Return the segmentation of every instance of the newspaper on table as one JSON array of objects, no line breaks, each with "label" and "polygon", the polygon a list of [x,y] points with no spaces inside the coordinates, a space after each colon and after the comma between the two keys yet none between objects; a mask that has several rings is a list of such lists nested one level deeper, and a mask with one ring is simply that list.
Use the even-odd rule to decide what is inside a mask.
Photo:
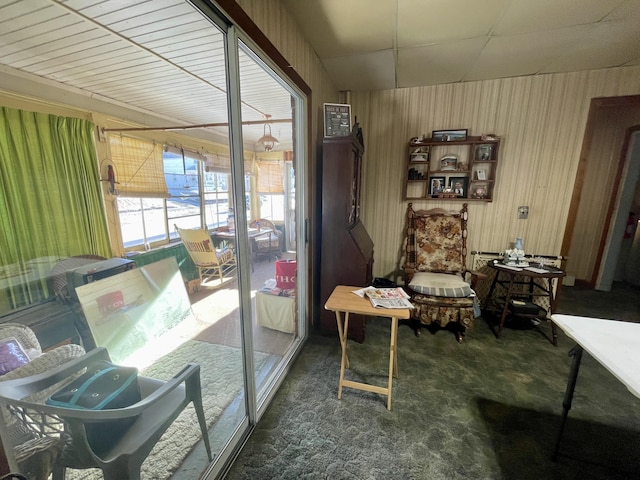
[{"label": "newspaper on table", "polygon": [[414,308],[409,300],[410,296],[400,287],[394,288],[383,288],[368,287],[353,291],[353,293],[361,297],[368,297],[373,307],[380,308],[400,309],[409,308]]}]

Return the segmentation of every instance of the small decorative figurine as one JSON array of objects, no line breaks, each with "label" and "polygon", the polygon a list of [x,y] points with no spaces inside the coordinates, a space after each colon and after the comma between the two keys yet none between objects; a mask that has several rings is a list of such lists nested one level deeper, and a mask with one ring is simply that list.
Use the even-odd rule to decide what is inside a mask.
[{"label": "small decorative figurine", "polygon": [[507,249],[505,252],[504,263],[508,265],[513,265],[526,266],[529,264],[524,260],[525,254],[523,248],[522,238],[518,236],[515,240],[514,247],[513,249]]}]

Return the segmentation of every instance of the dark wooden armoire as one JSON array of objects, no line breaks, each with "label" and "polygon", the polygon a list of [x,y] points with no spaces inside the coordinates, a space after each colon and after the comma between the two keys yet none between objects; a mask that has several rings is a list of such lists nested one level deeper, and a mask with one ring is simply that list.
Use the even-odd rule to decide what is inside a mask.
[{"label": "dark wooden armoire", "polygon": [[[321,189],[318,196],[318,215],[320,219],[317,230],[320,237],[320,247],[317,259],[317,270],[319,274],[319,331],[324,334],[338,334],[335,313],[324,309],[324,305],[336,285],[369,286],[372,281],[373,249],[374,245],[366,229],[359,218],[361,170],[364,149],[361,140],[361,135],[352,135],[347,137],[324,137],[321,149],[321,165],[317,172],[321,178],[319,182]],[[365,317],[357,315],[350,315],[348,337],[362,343],[365,335]]]}]

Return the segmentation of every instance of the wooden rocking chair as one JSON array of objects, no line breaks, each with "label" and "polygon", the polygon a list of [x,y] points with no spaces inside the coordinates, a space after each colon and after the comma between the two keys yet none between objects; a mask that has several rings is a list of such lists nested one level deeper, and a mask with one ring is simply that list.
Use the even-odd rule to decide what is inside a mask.
[{"label": "wooden rocking chair", "polygon": [[229,248],[216,249],[210,236],[206,229],[181,229],[176,224],[175,228],[181,238],[188,253],[198,270],[201,285],[212,279],[216,280],[220,283],[213,285],[218,288],[231,279],[225,277],[234,272],[237,268],[236,256],[233,250]]},{"label": "wooden rocking chair", "polygon": [[[410,202],[407,211],[406,252],[404,269],[405,277],[405,289],[411,296],[411,301],[415,307],[412,311],[412,320],[416,327],[416,335],[420,335],[420,326],[434,324],[442,327],[453,327],[457,341],[461,343],[467,328],[473,325],[476,311],[480,308],[474,308],[476,298],[473,287],[482,274],[466,270],[467,208],[466,202],[459,212],[450,212],[440,209],[414,211]],[[467,283],[466,278],[470,274],[471,284]]]}]

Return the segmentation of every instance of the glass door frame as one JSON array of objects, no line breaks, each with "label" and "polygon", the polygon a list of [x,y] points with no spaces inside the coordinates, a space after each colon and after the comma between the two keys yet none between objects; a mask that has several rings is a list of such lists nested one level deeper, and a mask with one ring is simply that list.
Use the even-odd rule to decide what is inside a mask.
[{"label": "glass door frame", "polygon": [[[255,55],[256,59],[275,74],[277,79],[297,98],[297,113],[294,117],[293,157],[296,161],[295,225],[297,244],[298,273],[297,288],[298,295],[297,308],[298,336],[274,373],[264,396],[259,398],[256,386],[253,353],[250,263],[247,257],[238,256],[238,283],[240,290],[241,340],[242,338],[246,410],[247,416],[241,421],[223,449],[208,470],[205,479],[217,478],[228,468],[264,412],[284,379],[307,337],[310,311],[308,265],[308,248],[309,242],[307,228],[311,197],[308,173],[310,153],[308,125],[311,119],[309,109],[311,90],[295,72],[289,76],[282,67],[289,65],[284,58],[258,29],[234,1],[226,0],[215,2],[204,0],[188,0],[192,5],[218,26],[225,34],[225,63],[227,81],[229,126],[233,200],[234,205],[244,205],[245,197],[241,103],[238,53],[241,42]],[[242,251],[248,251],[248,221],[245,209],[236,209],[237,247]],[[250,31],[252,35],[247,35],[244,31]]]}]

